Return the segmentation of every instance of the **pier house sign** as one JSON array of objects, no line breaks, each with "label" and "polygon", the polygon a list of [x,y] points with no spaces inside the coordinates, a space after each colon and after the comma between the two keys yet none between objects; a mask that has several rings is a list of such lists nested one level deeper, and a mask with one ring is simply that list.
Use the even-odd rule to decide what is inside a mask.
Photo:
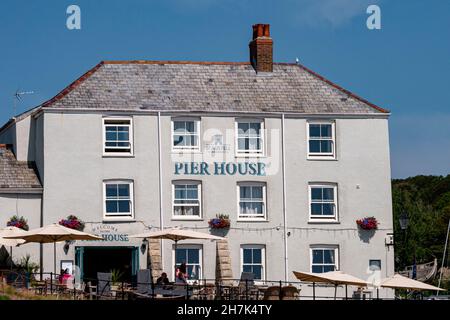
[{"label": "pier house sign", "polygon": [[265,163],[257,162],[241,162],[237,163],[229,162],[214,162],[210,164],[206,162],[174,162],[174,174],[177,175],[237,175],[264,176],[266,175],[265,170]]},{"label": "pier house sign", "polygon": [[92,227],[92,233],[98,236],[104,238],[101,240],[91,240],[94,241],[98,241],[119,242],[128,242],[129,240],[129,235],[124,233],[119,233],[119,232],[118,228],[112,225],[104,224],[100,224]]}]

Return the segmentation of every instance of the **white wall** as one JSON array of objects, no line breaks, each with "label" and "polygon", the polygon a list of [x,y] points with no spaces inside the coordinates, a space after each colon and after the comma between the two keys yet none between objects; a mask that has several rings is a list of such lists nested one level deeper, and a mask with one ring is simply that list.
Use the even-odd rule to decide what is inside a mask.
[{"label": "white wall", "polygon": [[[288,117],[285,124],[286,160],[287,214],[288,227],[289,279],[294,280],[292,270],[309,271],[310,265],[309,249],[311,245],[319,244],[338,245],[340,250],[340,269],[364,279],[370,276],[367,272],[370,258],[382,260],[382,276],[392,275],[394,268],[393,250],[384,245],[384,236],[392,230],[388,126],[387,119],[375,118],[352,119],[343,117],[336,119],[337,161],[314,161],[306,159],[306,119]],[[134,156],[123,158],[103,157],[102,152],[102,114],[96,113],[87,114],[47,112],[38,118],[35,131],[43,135],[36,140],[36,161],[40,172],[45,172],[44,182],[44,224],[56,222],[70,214],[74,214],[87,222],[87,232],[91,223],[111,223],[103,221],[103,204],[102,183],[103,179],[134,179],[135,203],[135,221],[112,223],[123,232],[131,234],[143,231],[145,226],[160,226],[157,135],[157,115],[134,115]],[[174,174],[174,162],[177,158],[171,153],[171,142],[170,115],[164,115],[161,119],[162,140],[163,206],[165,226],[183,226],[208,232],[207,221],[218,213],[230,214],[232,228],[227,234],[231,251],[234,277],[240,277],[240,245],[245,244],[266,244],[266,278],[272,280],[284,279],[284,254],[283,231],[283,216],[281,164],[274,175],[263,177],[217,176],[186,176]],[[308,222],[308,184],[313,181],[338,183],[339,224],[313,224]],[[237,205],[236,182],[246,180],[267,182],[268,222],[237,222]],[[203,219],[198,221],[178,221],[172,219],[172,180],[185,178],[202,181]],[[215,243],[202,241],[186,241],[185,243],[203,243],[204,277],[215,278]],[[234,117],[203,115],[201,124],[203,132],[213,128],[234,130]],[[370,215],[376,216],[381,228],[370,239],[359,233],[355,220]],[[169,273],[172,268],[171,241],[164,241],[164,266]],[[266,128],[281,132],[281,120],[278,116],[264,119]],[[45,246],[45,267],[49,271],[53,268],[52,255],[52,246]],[[63,252],[61,243],[58,247],[58,259],[73,258],[73,245],[67,255]],[[277,149],[267,157],[257,160],[265,162],[281,157],[281,150]],[[281,143],[281,135],[275,136],[267,145],[269,151],[273,143]],[[198,153],[193,156],[192,161],[204,161],[205,153]],[[140,246],[140,240],[131,240],[127,245]],[[141,267],[145,267],[145,255],[140,254]],[[241,161],[231,154],[230,162]],[[234,140],[225,142],[230,144],[233,152]],[[123,243],[112,243],[109,245],[126,245]],[[311,289],[305,287],[304,293]]]},{"label": "white wall", "polygon": [[[22,194],[0,193],[0,220],[2,224],[1,228],[5,227],[8,220],[15,215],[23,216],[28,222],[29,228],[31,229],[40,227],[41,211],[41,194]],[[39,244],[30,243],[17,247],[13,248],[13,260],[16,262],[27,254],[31,254],[31,261],[39,264]],[[9,253],[10,248],[6,248]]]}]

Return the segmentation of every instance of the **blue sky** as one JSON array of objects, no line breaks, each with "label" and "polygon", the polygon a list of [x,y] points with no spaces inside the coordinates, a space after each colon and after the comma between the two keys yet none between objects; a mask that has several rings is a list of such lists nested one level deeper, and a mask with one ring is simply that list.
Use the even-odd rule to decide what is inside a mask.
[{"label": "blue sky", "polygon": [[[274,60],[281,62],[294,62],[296,57],[306,66],[374,103],[391,110],[390,128],[392,175],[397,178],[421,174],[449,174],[450,167],[450,0],[272,0],[166,0],[162,1],[140,0],[50,0],[44,1],[2,0],[0,6],[0,122],[4,124],[14,113],[13,95],[17,89],[36,92],[25,97],[17,105],[17,114],[52,97],[63,88],[101,60],[118,59],[240,61],[247,61],[251,26],[255,23],[270,23],[274,46]],[[66,9],[72,3],[81,7],[82,30],[67,30],[66,25]],[[369,30],[366,26],[368,4],[377,4],[381,8],[382,30]]]}]

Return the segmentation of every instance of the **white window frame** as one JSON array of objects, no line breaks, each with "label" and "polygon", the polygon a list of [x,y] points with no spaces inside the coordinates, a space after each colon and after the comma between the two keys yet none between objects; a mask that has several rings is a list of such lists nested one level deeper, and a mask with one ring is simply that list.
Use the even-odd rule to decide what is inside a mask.
[{"label": "white window frame", "polygon": [[[104,180],[103,183],[103,220],[134,220],[134,181],[127,179],[113,179],[109,180]],[[127,214],[121,213],[112,214],[106,212],[106,186],[109,184],[128,184],[130,193],[130,213],[126,215]]]},{"label": "white window frame", "polygon": [[[267,189],[266,184],[265,182],[261,182],[243,181],[244,182],[239,182],[238,181],[236,191],[237,189],[237,221],[267,221],[267,194],[266,196]],[[246,186],[253,187],[255,186],[262,187],[263,205],[263,214],[262,216],[250,215],[246,214],[246,215],[240,213],[240,201],[241,203],[240,194],[240,187],[242,186]]]},{"label": "white window frame", "polygon": [[[382,260],[380,259],[369,259],[369,271],[373,272],[380,271],[381,271],[382,265]],[[375,269],[373,268],[373,264],[370,262],[376,262],[374,261],[379,262],[379,269]]]},{"label": "white window frame", "polygon": [[[198,280],[192,279],[194,280],[188,279],[187,280],[187,281],[190,285],[196,281],[201,281],[203,278],[203,265],[204,267],[203,258],[203,245],[201,244],[179,244],[176,246],[178,250],[179,249],[198,249],[199,251],[199,261],[200,271],[199,278]],[[173,245],[172,248],[172,272],[171,270],[172,275],[172,279],[175,279],[175,266],[176,260],[175,262],[176,255],[175,250],[175,245]],[[187,262],[186,265],[188,264]]]},{"label": "white window frame", "polygon": [[[240,118],[235,120],[235,153],[236,157],[264,157],[265,153],[265,125],[264,120],[260,119],[252,119]],[[260,145],[261,149],[256,151],[248,150],[239,150],[239,142],[238,144],[239,137],[239,133],[238,124],[241,123],[260,123],[260,134],[259,139],[261,140]]]},{"label": "white window frame", "polygon": [[[180,117],[175,117],[171,119],[171,141],[172,151],[175,152],[179,152],[200,151],[201,149],[201,120],[196,118]],[[192,135],[197,137],[198,145],[196,146],[175,146],[174,143],[174,138],[175,134],[174,129],[174,122],[194,122],[194,128],[196,129],[196,133]]]},{"label": "white window frame", "polygon": [[244,249],[261,249],[261,256],[262,274],[261,272],[262,279],[255,279],[255,283],[261,283],[265,281],[266,279],[266,246],[262,244],[242,244],[240,248],[240,271],[242,275],[244,263]]},{"label": "white window frame", "polygon": [[[310,271],[312,274],[313,270],[313,251],[316,250],[334,250],[335,264],[334,262],[335,267],[335,271],[339,271],[340,258],[339,253],[339,246],[337,245],[311,245],[310,248]],[[319,265],[330,265],[332,264],[328,264],[323,263]]]},{"label": "white window frame", "polygon": [[[172,220],[202,220],[202,183],[201,181],[193,180],[173,180],[172,183]],[[199,214],[198,216],[194,215],[175,215],[175,207],[180,205],[175,205],[175,185],[187,185],[185,184],[197,185],[198,189],[197,194],[198,192],[198,200]]]},{"label": "white window frame", "polygon": [[[113,156],[115,157],[119,156],[133,156],[134,154],[133,123],[133,119],[130,117],[102,117],[103,143],[103,156]],[[130,152],[107,152],[106,149],[128,149],[124,147],[106,147],[106,126],[115,124],[108,124],[107,121],[126,121],[130,124],[116,124],[120,126],[128,127],[129,131],[129,140],[130,148],[129,146]]]},{"label": "white window frame", "polygon": [[[338,188],[338,184],[334,183],[314,183],[312,182],[308,184],[308,206],[309,218],[309,222],[335,222],[339,221],[339,214]],[[334,198],[334,216],[324,216],[312,215],[311,207],[312,203],[312,188],[333,188]],[[327,201],[323,203],[328,203]]]},{"label": "white window frame", "polygon": [[[336,122],[334,121],[317,120],[313,121],[307,121],[306,129],[307,133],[307,159],[326,160],[335,160],[336,158]],[[330,153],[314,153],[310,152],[310,125],[316,125],[318,124],[326,124],[331,125],[332,139],[331,138],[332,144],[332,152]],[[316,140],[331,140],[329,139],[313,139]]]}]

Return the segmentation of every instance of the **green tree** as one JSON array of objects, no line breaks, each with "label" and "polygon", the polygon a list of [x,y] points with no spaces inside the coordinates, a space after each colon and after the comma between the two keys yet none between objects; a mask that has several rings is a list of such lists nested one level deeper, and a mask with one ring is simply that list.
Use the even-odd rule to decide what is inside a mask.
[{"label": "green tree", "polygon": [[[445,177],[441,176],[418,176],[405,179],[392,180],[393,213],[394,217],[394,233],[396,238],[395,245],[396,271],[402,270],[408,265],[412,265],[415,257],[417,264],[431,261],[436,257],[441,264],[448,222],[450,218],[450,175]],[[409,220],[409,224],[406,231],[400,228],[399,219],[403,212],[407,213]]]}]

